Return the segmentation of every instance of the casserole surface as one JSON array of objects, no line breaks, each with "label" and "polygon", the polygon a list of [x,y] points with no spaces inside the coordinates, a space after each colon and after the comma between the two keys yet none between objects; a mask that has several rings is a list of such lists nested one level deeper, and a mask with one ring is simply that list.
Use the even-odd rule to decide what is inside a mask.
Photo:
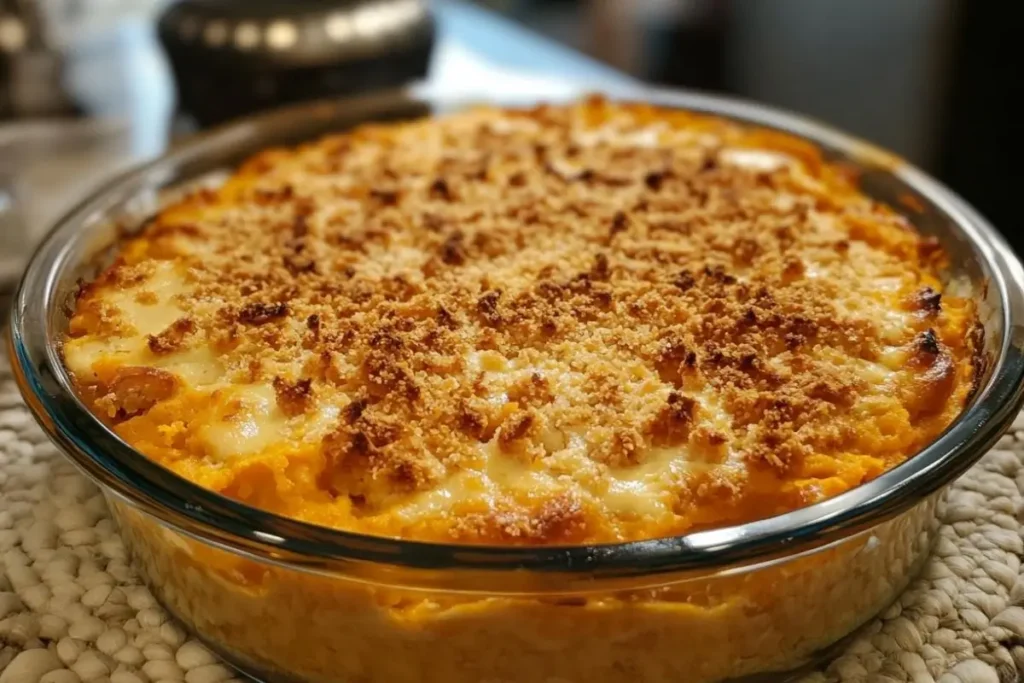
[{"label": "casserole surface", "polygon": [[436,119],[365,127],[295,149],[270,150],[251,159],[219,190],[198,192],[165,210],[122,249],[116,263],[80,292],[63,355],[86,402],[132,446],[192,481],[259,508],[334,528],[406,538],[499,544],[574,544],[655,538],[764,518],[828,498],[876,477],[932,441],[960,412],[974,386],[978,340],[973,301],[944,292],[938,273],[945,255],[901,216],[860,194],[847,168],[824,162],[816,147],[791,137],[690,113],[594,100],[522,111],[478,108]]}]

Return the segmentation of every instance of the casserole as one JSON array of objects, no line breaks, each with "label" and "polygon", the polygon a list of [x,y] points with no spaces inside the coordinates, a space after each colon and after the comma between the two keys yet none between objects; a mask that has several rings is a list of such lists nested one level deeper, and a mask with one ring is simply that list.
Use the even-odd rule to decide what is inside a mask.
[{"label": "casserole", "polygon": [[[262,147],[304,140],[362,120],[400,118],[464,104],[397,95],[314,105],[270,115],[214,133],[115,183],[71,214],[44,243],[25,276],[13,313],[11,340],[17,376],[30,407],[53,439],[101,485],[147,579],[166,607],[231,660],[267,679],[450,680],[715,680],[801,666],[885,606],[910,579],[928,547],[941,489],[997,439],[1021,405],[1019,329],[1022,302],[1020,266],[992,230],[963,203],[916,171],[866,146],[804,121],[736,102],[675,93],[645,92],[638,96],[659,105],[703,111],[796,134],[858,168],[864,193],[905,211],[918,230],[936,236],[954,259],[945,287],[971,297],[985,330],[976,392],[955,423],[911,460],[848,492],[777,517],[665,539],[539,548],[451,545],[381,538],[316,527],[230,501],[171,475],[127,446],[89,413],[73,391],[55,341],[63,335],[77,278],[95,275],[98,254],[155,212],[164,199],[158,192],[224,170]],[[271,618],[280,630],[264,627]]]}]

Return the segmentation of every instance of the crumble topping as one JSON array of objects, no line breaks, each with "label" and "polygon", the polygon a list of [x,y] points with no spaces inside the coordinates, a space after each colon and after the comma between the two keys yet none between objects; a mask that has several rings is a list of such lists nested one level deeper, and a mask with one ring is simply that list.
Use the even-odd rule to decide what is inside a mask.
[{"label": "crumble topping", "polygon": [[[940,247],[915,232],[905,218],[859,194],[849,173],[797,139],[692,114],[590,100],[569,106],[516,111],[481,108],[436,119],[364,127],[292,150],[270,150],[247,162],[221,190],[199,192],[162,213],[81,296],[64,353],[80,384],[99,397],[95,404],[131,444],[185,476],[243,500],[315,522],[374,533],[483,542],[582,542],[654,537],[775,514],[846,490],[901,462],[940,432],[961,409],[973,379],[970,302],[942,292]],[[169,440],[165,426],[182,423]]]}]

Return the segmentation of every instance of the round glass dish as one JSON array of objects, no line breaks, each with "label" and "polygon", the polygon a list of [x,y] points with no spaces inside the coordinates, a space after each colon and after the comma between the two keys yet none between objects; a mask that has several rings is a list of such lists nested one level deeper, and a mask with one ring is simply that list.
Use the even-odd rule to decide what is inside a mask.
[{"label": "round glass dish", "polygon": [[997,233],[960,199],[919,171],[863,143],[804,119],[733,100],[678,92],[634,90],[622,94],[631,99],[714,114],[798,135],[858,169],[864,192],[901,210],[924,233],[938,237],[954,261],[945,277],[977,301],[985,334],[977,390],[956,422],[919,454],[868,484],[812,506],[768,519],[679,537],[610,545],[530,548],[447,545],[373,537],[318,527],[250,508],[179,478],[137,453],[96,419],[76,397],[59,352],[78,280],[93,276],[125,232],[132,232],[185,185],[214,183],[236,164],[264,147],[295,143],[366,121],[394,120],[452,110],[471,102],[405,92],[300,106],[236,123],[188,142],[161,159],[119,178],[73,210],[56,226],[32,259],[12,308],[10,348],[17,381],[29,406],[52,440],[102,487],[144,576],[165,606],[227,659],[265,680],[438,681],[714,681],[791,670],[813,659],[887,605],[908,582],[929,550],[943,489],[991,446],[1016,415],[1024,397],[1024,270]]}]

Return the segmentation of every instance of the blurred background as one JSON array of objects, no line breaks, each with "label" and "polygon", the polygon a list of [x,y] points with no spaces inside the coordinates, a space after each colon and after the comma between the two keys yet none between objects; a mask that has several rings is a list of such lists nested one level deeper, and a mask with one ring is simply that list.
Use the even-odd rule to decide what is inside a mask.
[{"label": "blurred background", "polygon": [[733,94],[801,112],[887,147],[936,175],[972,202],[1022,251],[1024,239],[1013,204],[1024,176],[1016,159],[1022,150],[1013,104],[1024,101],[1024,61],[1016,43],[1024,4],[955,0],[179,0],[0,0],[0,291],[14,280],[35,240],[67,206],[114,172],[150,157],[199,129],[284,103],[330,95],[370,91],[415,82],[443,91],[515,90],[549,95],[644,82]]}]

